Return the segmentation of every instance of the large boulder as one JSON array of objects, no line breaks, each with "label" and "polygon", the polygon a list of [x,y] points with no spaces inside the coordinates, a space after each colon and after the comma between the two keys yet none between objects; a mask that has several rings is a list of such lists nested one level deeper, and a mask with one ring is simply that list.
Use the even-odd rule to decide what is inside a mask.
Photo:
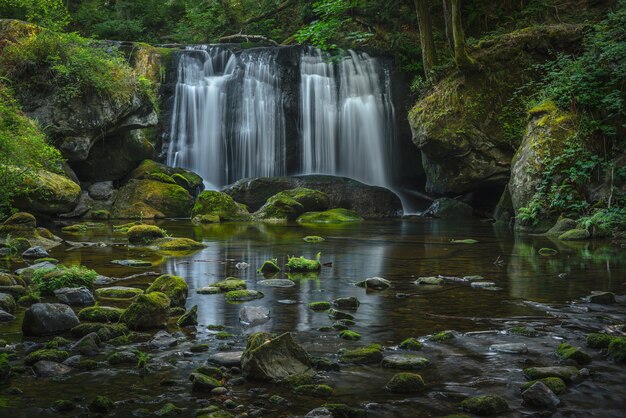
[{"label": "large boulder", "polygon": [[165,294],[170,299],[172,306],[184,306],[188,292],[188,285],[182,277],[167,274],[159,276],[146,290],[147,295],[153,292],[160,292]]},{"label": "large boulder", "polygon": [[192,216],[197,219],[206,216],[212,217],[219,221],[243,221],[251,219],[249,212],[245,205],[234,201],[232,197],[225,193],[214,191],[203,191],[198,197],[194,206]]},{"label": "large boulder", "polygon": [[301,187],[320,191],[326,194],[329,200],[329,208],[344,208],[353,210],[364,218],[384,218],[402,215],[402,204],[400,198],[390,190],[380,187],[366,185],[350,178],[323,175],[305,175],[289,177],[262,177],[251,179],[242,179],[222,190],[236,201],[245,204],[253,211],[259,210],[269,198],[280,192]]},{"label": "large boulder", "polygon": [[323,211],[327,209],[329,205],[329,200],[327,195],[322,192],[302,187],[297,188],[280,192],[269,198],[266,202],[254,215],[260,219],[273,219],[294,220],[303,213],[314,211]]},{"label": "large boulder", "polygon": [[409,120],[413,134],[413,142],[420,149],[427,178],[426,188],[429,193],[456,195],[478,190],[493,189],[500,190],[508,182],[513,154],[520,142],[525,120],[525,101],[516,91],[533,74],[532,69],[534,65],[553,58],[555,51],[567,51],[576,49],[580,45],[583,35],[583,27],[578,25],[561,24],[532,27],[513,32],[481,43],[472,54],[477,64],[474,71],[454,72],[437,83],[428,94],[421,98],[409,113]]},{"label": "large boulder", "polygon": [[151,292],[153,293],[139,295],[122,315],[120,321],[126,324],[130,329],[137,330],[165,327],[169,316],[170,300],[166,295],[160,292]]},{"label": "large boulder", "polygon": [[142,179],[155,180],[171,184],[176,184],[186,189],[194,197],[198,195],[204,188],[203,179],[197,174],[187,169],[171,167],[165,165],[151,160],[144,160],[128,176],[129,179]]},{"label": "large boulder", "polygon": [[116,218],[141,218],[145,219],[171,217],[189,218],[193,206],[193,198],[186,189],[176,184],[168,183],[157,180],[141,179],[143,180],[132,179],[118,191],[112,209],[112,215]]},{"label": "large boulder", "polygon": [[36,219],[32,214],[24,212],[19,212],[14,214],[6,220],[0,226],[0,243],[4,242],[9,235],[13,240],[14,245],[16,238],[25,239],[24,243],[29,245],[25,248],[16,248],[19,250],[24,251],[33,246],[40,246],[47,250],[59,245],[62,240],[58,237],[54,235],[48,230],[44,228],[37,228]]},{"label": "large boulder", "polygon": [[[544,209],[534,222],[520,215],[531,210],[529,204],[537,197],[540,204],[544,203],[545,197],[536,196],[539,185],[543,182],[544,172],[548,161],[561,153],[566,146],[566,142],[576,134],[577,120],[575,114],[559,110],[553,102],[545,102],[530,110],[530,120],[521,144],[514,156],[511,165],[511,177],[508,184],[513,208],[516,216],[516,229],[530,229],[540,232],[544,232],[552,226],[558,217],[556,213],[549,214]],[[543,190],[549,190],[551,185],[543,185]]]},{"label": "large boulder", "polygon": [[241,358],[241,365],[244,376],[251,379],[266,381],[279,381],[288,378],[289,376],[308,373],[311,371],[311,362],[308,354],[294,339],[290,333],[285,333],[275,338],[269,334],[260,332],[251,335],[248,339],[246,348]]},{"label": "large boulder", "polygon": [[71,211],[76,205],[81,194],[81,190],[79,185],[69,178],[63,175],[44,170],[39,170],[35,174],[24,179],[24,184],[19,190],[26,190],[16,196],[14,204],[19,209],[47,215],[56,215]]},{"label": "large boulder", "polygon": [[31,336],[48,335],[67,331],[81,323],[72,309],[72,308],[65,304],[55,303],[37,303],[32,305],[26,310],[22,326],[22,330],[25,335]]}]

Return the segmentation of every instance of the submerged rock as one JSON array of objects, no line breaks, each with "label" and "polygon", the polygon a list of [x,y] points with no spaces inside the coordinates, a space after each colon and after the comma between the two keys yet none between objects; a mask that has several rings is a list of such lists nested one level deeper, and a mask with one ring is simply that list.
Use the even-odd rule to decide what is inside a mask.
[{"label": "submerged rock", "polygon": [[244,306],[239,312],[239,321],[245,325],[250,327],[262,324],[270,320],[270,311],[268,308],[261,306]]},{"label": "submerged rock", "polygon": [[69,330],[79,324],[79,320],[72,309],[68,305],[57,303],[37,303],[30,306],[26,311],[22,325],[22,332],[26,335],[32,335],[36,336],[54,334]]},{"label": "submerged rock", "polygon": [[489,350],[502,353],[513,354],[524,354],[528,353],[528,348],[526,344],[520,343],[506,343],[504,344],[494,344],[489,347]]},{"label": "submerged rock", "polygon": [[576,367],[570,366],[550,366],[548,367],[537,367],[527,368],[523,370],[524,375],[531,380],[536,380],[549,377],[558,377],[568,384],[579,380],[581,376],[579,371]]},{"label": "submerged rock", "polygon": [[509,410],[509,405],[503,397],[495,395],[487,395],[485,396],[470,397],[464,400],[461,404],[463,410],[478,415],[494,415],[501,414]]},{"label": "submerged rock", "polygon": [[357,310],[360,305],[360,301],[357,298],[352,296],[353,297],[348,297],[340,298],[333,300],[333,304],[336,308],[341,309]]},{"label": "submerged rock", "polygon": [[587,297],[588,302],[592,303],[601,304],[614,304],[616,301],[614,293],[610,292],[593,291],[591,295]]},{"label": "submerged rock", "polygon": [[398,393],[408,394],[413,393],[418,393],[422,392],[425,388],[425,384],[422,378],[419,374],[409,373],[398,373],[392,377],[390,381],[387,383],[387,387],[391,392]]},{"label": "submerged rock", "polygon": [[554,409],[560,404],[560,400],[543,382],[536,382],[529,388],[522,392],[522,397],[525,404],[536,407]]},{"label": "submerged rock", "polygon": [[290,333],[286,333],[274,338],[269,334],[265,333],[258,333],[250,335],[247,345],[241,359],[241,363],[243,374],[250,379],[279,381],[287,378],[292,375],[308,373],[311,371],[311,363],[308,353],[295,341]]},{"label": "submerged rock", "polygon": [[356,283],[357,286],[367,288],[365,289],[384,290],[392,286],[390,281],[380,277],[371,277],[373,278],[368,278],[363,281]]}]

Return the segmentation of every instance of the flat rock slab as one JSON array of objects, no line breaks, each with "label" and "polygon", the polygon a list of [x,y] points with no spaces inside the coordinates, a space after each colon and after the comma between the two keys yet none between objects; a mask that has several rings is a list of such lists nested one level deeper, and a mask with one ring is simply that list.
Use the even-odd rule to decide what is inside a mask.
[{"label": "flat rock slab", "polygon": [[216,353],[210,356],[207,361],[221,366],[228,367],[240,367],[241,363],[241,358],[243,354],[243,351],[238,351],[234,352],[224,352]]},{"label": "flat rock slab", "polygon": [[528,353],[528,348],[526,344],[522,343],[505,343],[503,344],[494,344],[490,346],[489,350],[495,352],[511,354],[524,354]]},{"label": "flat rock slab", "polygon": [[73,306],[90,306],[94,304],[95,300],[93,295],[90,290],[85,287],[71,288],[65,287],[55,290],[54,293],[55,295],[59,301],[59,302]]},{"label": "flat rock slab", "polygon": [[41,360],[33,365],[33,370],[38,377],[54,377],[64,375],[70,373],[72,370],[72,368],[66,365],[59,363],[45,360]]},{"label": "flat rock slab", "polygon": [[147,261],[141,260],[137,260],[129,259],[127,260],[114,260],[110,263],[115,264],[123,266],[132,267],[147,267],[152,266],[152,263]]},{"label": "flat rock slab", "polygon": [[384,357],[381,363],[382,367],[395,369],[410,370],[416,370],[423,369],[427,367],[431,364],[430,360],[420,356],[409,354],[395,354]]},{"label": "flat rock slab", "polygon": [[262,280],[257,282],[259,285],[269,287],[286,288],[294,286],[296,284],[292,281],[287,279],[269,279],[265,280]]}]

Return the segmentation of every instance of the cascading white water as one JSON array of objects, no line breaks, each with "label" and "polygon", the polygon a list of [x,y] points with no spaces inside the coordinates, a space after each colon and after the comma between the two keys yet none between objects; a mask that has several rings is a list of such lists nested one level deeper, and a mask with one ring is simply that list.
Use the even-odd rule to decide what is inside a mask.
[{"label": "cascading white water", "polygon": [[207,183],[206,187],[214,189],[244,177],[285,175],[285,133],[282,106],[282,95],[277,82],[277,70],[272,50],[264,50],[253,53],[243,53],[238,57],[228,49],[219,46],[197,47],[182,55],[179,63],[171,130],[171,139],[167,159],[168,165],[190,169],[201,175]]},{"label": "cascading white water", "polygon": [[350,51],[336,63],[318,50],[313,49],[305,52],[301,59],[302,145],[302,166],[304,173],[315,173],[347,176],[372,185],[389,186],[391,177],[392,151],[394,136],[394,109],[391,97],[390,73],[375,60],[366,54]]}]

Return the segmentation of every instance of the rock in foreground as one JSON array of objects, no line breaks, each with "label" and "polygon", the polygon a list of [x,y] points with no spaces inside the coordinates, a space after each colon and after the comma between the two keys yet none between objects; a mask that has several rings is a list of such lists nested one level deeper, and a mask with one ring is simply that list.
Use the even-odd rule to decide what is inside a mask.
[{"label": "rock in foreground", "polygon": [[26,311],[22,326],[22,330],[25,335],[39,336],[40,335],[48,335],[67,331],[79,324],[79,320],[74,312],[68,305],[57,303],[35,303]]},{"label": "rock in foreground", "polygon": [[293,375],[306,373],[311,370],[311,365],[308,353],[296,342],[290,333],[286,333],[274,338],[269,334],[265,333],[255,333],[249,337],[246,349],[243,354],[241,360],[242,369],[244,376],[254,380],[275,381],[279,381]]}]

